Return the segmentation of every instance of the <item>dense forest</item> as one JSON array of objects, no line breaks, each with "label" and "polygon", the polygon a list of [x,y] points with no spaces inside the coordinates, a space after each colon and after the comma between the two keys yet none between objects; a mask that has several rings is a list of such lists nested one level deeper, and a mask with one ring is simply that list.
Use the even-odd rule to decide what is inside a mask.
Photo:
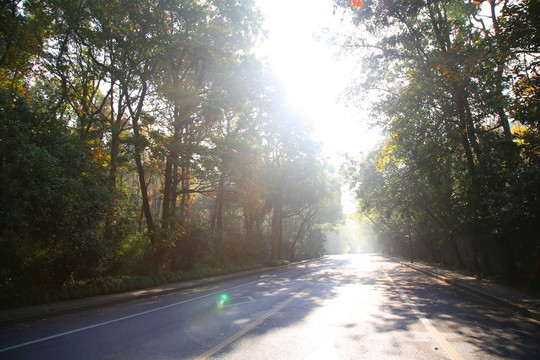
[{"label": "dense forest", "polygon": [[[329,229],[342,221],[340,185],[310,132],[310,119],[287,101],[283,86],[257,55],[256,46],[263,38],[262,17],[253,0],[5,0],[0,7],[0,297],[2,307],[100,294],[316,257],[324,252]],[[512,281],[533,279],[540,262],[540,80],[538,72],[540,49],[540,2],[536,0],[463,0],[333,0],[336,14],[354,25],[348,33],[324,32],[344,56],[355,56],[360,64],[346,95],[350,103],[368,109],[373,125],[382,129],[385,139],[369,153],[348,156],[341,173],[355,194],[366,239],[346,242],[349,223],[340,235],[331,235],[329,252],[356,251],[364,246],[392,255],[441,263]]]},{"label": "dense forest", "polygon": [[345,51],[359,54],[361,70],[349,92],[350,98],[360,103],[376,94],[377,102],[371,109],[372,121],[384,131],[385,139],[376,150],[350,159],[342,170],[356,195],[363,218],[376,228],[380,245],[385,253],[436,262],[502,278],[515,283],[516,279],[532,280],[540,263],[540,81],[539,73],[540,39],[540,2],[536,0],[508,1],[369,0],[365,1],[336,0],[335,4],[354,19],[356,31],[340,38]]},{"label": "dense forest", "polygon": [[98,294],[242,269],[316,257],[323,253],[327,229],[341,220],[340,186],[321,154],[321,145],[311,139],[308,120],[285,100],[281,85],[252,51],[261,37],[261,17],[252,1],[206,0],[5,0],[0,6],[0,197],[0,295],[2,307]]}]

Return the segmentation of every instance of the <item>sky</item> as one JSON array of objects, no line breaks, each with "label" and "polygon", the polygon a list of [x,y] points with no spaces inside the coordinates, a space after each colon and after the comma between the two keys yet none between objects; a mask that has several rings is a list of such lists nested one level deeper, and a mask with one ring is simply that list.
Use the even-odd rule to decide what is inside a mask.
[{"label": "sky", "polygon": [[[267,39],[262,42],[259,51],[286,87],[288,100],[313,121],[314,138],[323,144],[323,154],[338,171],[342,160],[342,155],[347,153],[354,155],[373,148],[379,139],[378,133],[368,127],[368,118],[364,111],[348,105],[343,93],[352,80],[356,59],[336,56],[336,48],[331,47],[324,38],[334,31],[350,31],[351,27],[341,21],[341,17],[333,16],[333,7],[332,0],[255,0],[264,18],[263,28],[267,31]],[[344,212],[349,214],[355,210],[351,195],[344,190],[343,198]]]}]

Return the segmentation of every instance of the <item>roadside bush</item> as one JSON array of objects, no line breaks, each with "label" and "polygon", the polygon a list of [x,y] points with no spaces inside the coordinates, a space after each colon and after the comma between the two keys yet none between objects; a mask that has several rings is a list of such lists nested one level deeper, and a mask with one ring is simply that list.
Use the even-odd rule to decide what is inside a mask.
[{"label": "roadside bush", "polygon": [[210,231],[201,225],[194,225],[187,223],[181,234],[177,235],[174,240],[174,246],[169,253],[169,258],[171,271],[175,272],[181,270],[192,270],[201,258],[203,253],[208,253],[208,242],[212,237]]},{"label": "roadside bush", "polygon": [[[262,267],[262,264],[243,264],[241,265],[233,265],[223,268],[213,268],[197,269],[187,272],[179,272],[166,275],[142,276],[112,276],[83,281],[70,280],[60,287],[36,289],[27,287],[15,288],[12,283],[9,287],[3,285],[0,289],[0,309],[4,309],[25,306],[90,297],[94,296],[118,293],[128,291],[134,291],[168,283],[173,283],[223,275],[241,271],[246,271]],[[279,266],[287,262],[285,261],[275,261],[273,266]]]},{"label": "roadside bush", "polygon": [[0,104],[10,103],[0,113],[3,130],[0,136],[2,147],[2,165],[0,173],[0,185],[2,196],[0,200],[0,243],[2,250],[0,257],[0,284],[9,281],[10,275],[21,280],[26,287],[33,286],[42,290],[59,287],[71,276],[81,279],[101,274],[102,270],[107,267],[109,249],[101,234],[102,216],[111,197],[106,186],[106,169],[94,162],[92,149],[69,131],[65,123],[52,114],[48,114],[46,108],[39,108],[38,103],[28,102],[23,97],[14,99],[0,87]]},{"label": "roadside bush", "polygon": [[263,265],[267,267],[275,267],[287,265],[289,264],[289,261],[285,260],[268,260],[264,262],[263,261]]},{"label": "roadside bush", "polygon": [[112,274],[123,275],[145,276],[154,275],[157,270],[153,261],[153,253],[147,237],[140,234],[135,234],[127,239],[120,247],[117,254],[118,258],[111,272]]}]

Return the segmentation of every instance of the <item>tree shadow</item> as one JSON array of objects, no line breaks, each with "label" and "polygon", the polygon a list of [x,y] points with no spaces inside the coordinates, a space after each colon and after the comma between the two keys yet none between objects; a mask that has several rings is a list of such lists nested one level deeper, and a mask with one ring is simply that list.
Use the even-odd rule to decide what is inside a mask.
[{"label": "tree shadow", "polygon": [[540,327],[518,316],[512,316],[505,310],[496,307],[476,297],[448,285],[440,283],[427,276],[419,275],[413,270],[398,265],[389,274],[401,290],[424,316],[434,323],[440,332],[447,332],[460,335],[459,339],[475,347],[483,353],[504,358],[521,359],[540,359],[539,333]]},{"label": "tree shadow", "polygon": [[[415,306],[450,342],[471,344],[481,354],[505,358],[524,359],[540,359],[540,349],[538,345],[538,326],[513,317],[502,321],[505,312],[478,299],[396,263],[391,263],[388,273],[402,292],[410,299]],[[290,294],[298,297],[300,305],[294,307],[294,311],[280,311],[250,330],[246,336],[253,338],[295,325],[301,322],[327,302],[339,296],[342,289],[352,284],[356,286],[368,286],[379,291],[386,300],[377,306],[377,316],[368,317],[369,323],[360,325],[352,322],[344,322],[342,327],[352,331],[348,340],[359,342],[366,334],[362,332],[368,326],[379,334],[401,331],[405,332],[418,329],[419,319],[391,282],[387,280],[383,273],[375,268],[371,272],[341,271],[354,268],[356,264],[351,259],[338,257],[324,259],[305,265],[310,272],[299,276],[295,273],[285,274],[274,281],[273,285],[278,287],[274,292],[266,293],[262,290],[253,294],[254,298],[261,299],[274,297],[281,294]],[[235,349],[234,344],[223,349],[220,353],[225,354]],[[394,343],[394,350],[398,350],[402,344]],[[358,332],[353,331],[358,327]]]}]

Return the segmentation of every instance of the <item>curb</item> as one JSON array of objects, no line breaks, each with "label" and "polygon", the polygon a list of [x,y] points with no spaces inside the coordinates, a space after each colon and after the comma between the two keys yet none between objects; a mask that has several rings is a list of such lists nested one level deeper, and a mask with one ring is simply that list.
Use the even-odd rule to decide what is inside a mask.
[{"label": "curb", "polygon": [[540,321],[540,313],[536,310],[524,307],[515,303],[478,289],[464,284],[460,283],[458,279],[448,277],[425,270],[410,264],[399,261],[400,264],[435,278],[459,289],[466,292],[488,301],[498,306],[519,314],[525,317]]},{"label": "curb", "polygon": [[37,321],[60,316],[131,302],[199,287],[258,274],[267,273],[321,259],[320,258],[300,261],[276,267],[264,267],[252,270],[238,272],[190,281],[166,284],[150,288],[108,295],[104,295],[50,304],[37,305],[31,307],[19,308],[5,310],[0,312],[0,328],[8,327],[29,322]]}]

